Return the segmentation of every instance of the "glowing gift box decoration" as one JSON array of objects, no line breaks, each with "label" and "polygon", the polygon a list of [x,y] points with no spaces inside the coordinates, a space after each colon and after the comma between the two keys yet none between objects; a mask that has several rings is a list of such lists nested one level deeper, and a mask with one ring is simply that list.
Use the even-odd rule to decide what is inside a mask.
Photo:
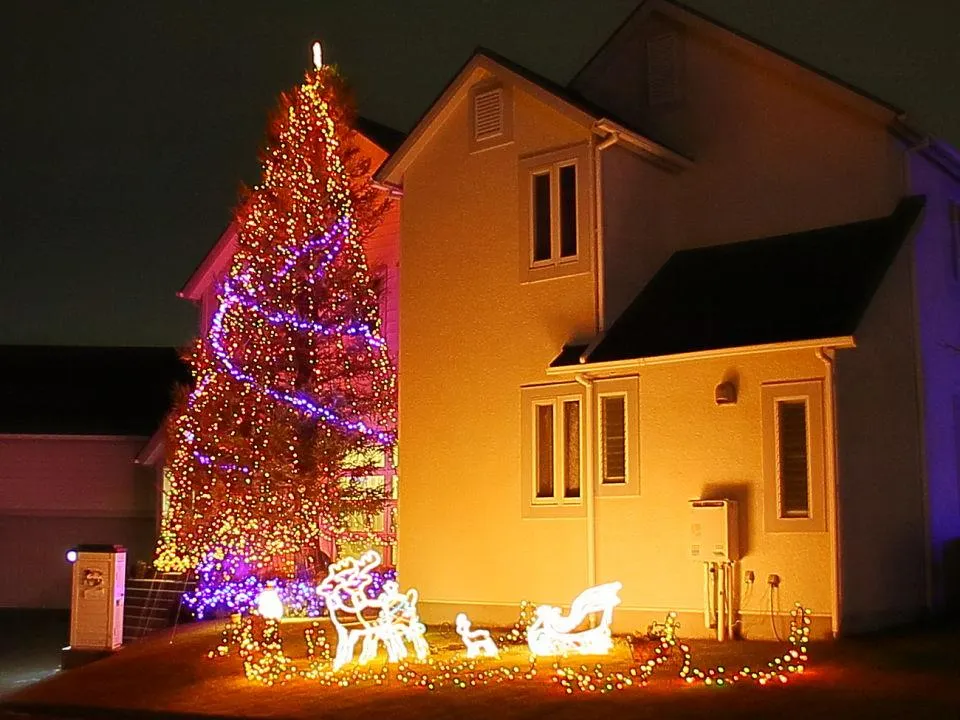
[{"label": "glowing gift box decoration", "polygon": [[[375,598],[368,597],[366,591],[373,581],[372,571],[381,564],[381,556],[374,550],[363,553],[359,558],[347,557],[331,565],[327,576],[316,590],[324,600],[338,637],[333,669],[338,670],[353,659],[356,643],[363,641],[358,663],[364,665],[375,657],[380,643],[384,645],[390,663],[397,663],[408,656],[407,643],[411,644],[418,660],[424,660],[430,652],[424,636],[425,627],[419,620],[416,607],[418,595],[414,588],[400,594],[398,583],[391,581],[385,582],[381,593]],[[337,613],[351,614],[356,622],[347,627]]]},{"label": "glowing gift box decoration", "polygon": [[[532,653],[539,656],[566,655],[574,653],[587,655],[608,654],[613,645],[610,628],[613,610],[621,601],[618,594],[623,585],[619,582],[613,582],[585,589],[573,602],[569,612],[565,617],[561,609],[553,606],[543,605],[537,607],[534,620],[527,629],[528,645]],[[593,615],[597,613],[601,615],[597,626],[577,631]]]},{"label": "glowing gift box decoration", "polygon": [[499,651],[488,630],[480,629],[472,630],[468,616],[463,613],[459,613],[456,618],[456,629],[467,649],[467,658],[475,658],[480,656],[499,657]]}]

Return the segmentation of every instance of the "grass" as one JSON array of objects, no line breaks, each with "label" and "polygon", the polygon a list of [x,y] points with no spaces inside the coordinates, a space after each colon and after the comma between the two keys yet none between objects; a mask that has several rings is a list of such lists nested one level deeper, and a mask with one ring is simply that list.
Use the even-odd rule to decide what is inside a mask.
[{"label": "grass", "polygon": [[[813,643],[807,672],[783,686],[740,686],[722,689],[687,685],[678,678],[679,660],[673,660],[659,668],[647,687],[634,687],[603,695],[568,695],[550,679],[552,662],[541,660],[537,678],[462,690],[448,686],[434,692],[397,683],[395,669],[383,686],[327,687],[306,679],[295,679],[281,686],[267,687],[246,681],[238,656],[209,659],[206,654],[218,644],[223,622],[209,621],[152,637],[99,662],[58,675],[6,698],[6,709],[60,717],[141,717],[147,714],[293,718],[390,716],[392,720],[446,718],[510,720],[546,716],[552,720],[588,716],[592,718],[731,717],[817,718],[826,717],[912,718],[960,718],[959,664],[954,654],[960,634],[957,629],[938,629],[832,643]],[[783,644],[760,642],[725,643],[690,641],[695,665],[758,666],[783,650]],[[459,652],[459,641],[453,633],[435,630],[427,635],[436,657],[450,659]],[[303,660],[306,653],[299,623],[284,623],[283,633],[287,655]],[[619,641],[612,656],[602,660],[606,669],[626,669],[633,661],[628,643]],[[500,663],[525,668],[528,656],[523,648],[505,650]],[[592,659],[570,660],[570,665],[592,664]]]}]

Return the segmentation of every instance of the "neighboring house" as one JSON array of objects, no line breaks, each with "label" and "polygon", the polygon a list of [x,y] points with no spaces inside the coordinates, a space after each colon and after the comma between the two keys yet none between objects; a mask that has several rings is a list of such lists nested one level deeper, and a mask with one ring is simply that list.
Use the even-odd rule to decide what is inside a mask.
[{"label": "neighboring house", "polygon": [[39,347],[8,346],[0,348],[0,555],[4,558],[3,580],[0,584],[0,607],[43,608],[69,608],[71,571],[65,552],[79,544],[123,544],[128,550],[128,567],[138,560],[150,561],[154,543],[154,489],[133,461],[169,407],[174,384],[189,377],[172,348]]},{"label": "neighboring house", "polygon": [[[380,225],[364,242],[369,268],[383,283],[382,306],[383,334],[394,362],[398,359],[399,334],[398,329],[399,226],[399,202],[395,199]],[[231,223],[177,295],[198,305],[199,311],[199,332],[206,332],[217,306],[219,289],[229,270],[237,240],[237,226]],[[397,149],[403,141],[403,134],[366,118],[357,118],[357,142],[363,156],[369,160],[371,172],[381,165],[389,153]],[[380,533],[385,543],[379,548],[387,565],[394,562],[394,545],[396,537],[396,489],[397,485],[395,453],[386,453],[383,462],[382,478],[388,497],[383,516],[374,520],[374,529]],[[163,475],[163,432],[158,431],[137,458],[139,463],[153,468],[158,488],[158,520],[166,508],[169,479]],[[322,548],[332,557],[342,553],[353,554],[367,548],[368,544],[345,543],[338,547],[329,546]],[[361,525],[355,523],[355,529],[361,529]]]},{"label": "neighboring house", "polygon": [[618,579],[624,584],[615,618],[622,629],[639,629],[677,610],[685,633],[705,634],[705,572],[692,500],[736,500],[732,607],[739,632],[749,638],[783,631],[794,600],[812,609],[815,635],[849,633],[905,621],[942,606],[950,591],[949,549],[960,535],[959,445],[960,347],[960,160],[952,149],[907,127],[903,112],[672,2],[656,0],[642,4],[565,88],[486,50],[476,51],[377,174],[377,180],[402,192],[400,318],[400,517],[403,584],[418,587],[427,622],[449,621],[465,606],[478,624],[510,622],[520,600],[567,604],[585,587]]}]

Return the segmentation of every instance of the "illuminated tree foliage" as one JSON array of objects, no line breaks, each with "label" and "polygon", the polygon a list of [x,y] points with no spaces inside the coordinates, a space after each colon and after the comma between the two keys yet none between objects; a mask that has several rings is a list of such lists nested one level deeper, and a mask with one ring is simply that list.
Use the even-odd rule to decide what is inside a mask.
[{"label": "illuminated tree foliage", "polygon": [[321,540],[349,534],[347,518],[358,513],[370,516],[382,508],[383,492],[361,480],[373,472],[373,457],[394,443],[396,376],[380,333],[379,286],[367,269],[361,240],[380,222],[388,201],[370,184],[368,167],[354,143],[352,104],[344,81],[334,68],[324,65],[308,72],[303,84],[282,96],[262,154],[262,181],[248,192],[236,212],[238,245],[207,334],[196,341],[189,356],[196,384],[180,400],[167,422],[167,459],[171,482],[168,513],[163,518],[156,563],[162,570],[223,569],[225,582],[242,573],[260,577],[295,577],[317,557]]}]

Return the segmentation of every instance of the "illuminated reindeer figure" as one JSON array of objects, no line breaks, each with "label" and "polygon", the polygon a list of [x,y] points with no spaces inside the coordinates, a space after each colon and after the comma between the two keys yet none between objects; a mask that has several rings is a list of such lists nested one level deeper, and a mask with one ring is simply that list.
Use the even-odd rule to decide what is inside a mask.
[{"label": "illuminated reindeer figure", "polygon": [[[528,645],[534,655],[565,655],[570,653],[589,654],[607,654],[612,647],[610,626],[614,607],[621,603],[618,593],[622,587],[622,583],[614,582],[589,588],[581,593],[572,603],[569,613],[564,617],[560,608],[544,605],[537,607],[534,620],[527,629]],[[594,613],[601,613],[599,624],[595,627],[577,631],[587,618]]]},{"label": "illuminated reindeer figure", "polygon": [[[385,583],[382,593],[376,598],[369,598],[366,593],[373,580],[370,572],[382,563],[379,553],[373,550],[363,553],[359,558],[347,557],[330,566],[327,576],[316,590],[323,598],[338,636],[337,648],[333,663],[334,671],[352,660],[357,642],[363,640],[359,664],[365,664],[375,657],[379,643],[383,641],[390,662],[398,662],[407,655],[406,642],[412,643],[418,659],[424,659],[429,652],[424,636],[425,628],[418,618],[416,609],[417,593],[412,589],[405,594],[400,594],[398,585],[392,581]],[[337,613],[353,614],[359,626],[347,628]],[[364,617],[364,611],[378,609],[376,618]]]}]

